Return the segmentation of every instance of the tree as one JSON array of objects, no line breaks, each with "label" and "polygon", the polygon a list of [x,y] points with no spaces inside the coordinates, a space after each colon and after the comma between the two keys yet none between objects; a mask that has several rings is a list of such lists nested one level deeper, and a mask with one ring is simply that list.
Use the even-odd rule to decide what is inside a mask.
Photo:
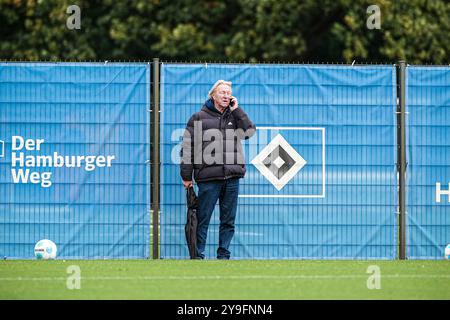
[{"label": "tree", "polygon": [[226,1],[212,0],[121,0],[78,0],[77,4],[81,9],[81,30],[69,30],[66,25],[69,14],[65,11],[74,2],[70,0],[0,0],[0,59],[51,60],[148,60],[156,56],[164,60],[214,61],[335,62],[396,62],[399,58],[415,64],[424,63],[448,64],[450,48],[450,3],[445,0],[376,0],[381,16],[381,29],[368,29],[367,24],[367,8],[373,4],[373,0],[302,0],[230,0]]}]

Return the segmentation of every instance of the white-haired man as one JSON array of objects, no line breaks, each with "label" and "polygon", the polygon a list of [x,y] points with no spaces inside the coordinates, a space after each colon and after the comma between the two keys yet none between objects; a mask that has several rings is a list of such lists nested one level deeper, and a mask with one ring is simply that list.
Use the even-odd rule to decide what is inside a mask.
[{"label": "white-haired man", "polygon": [[219,199],[220,214],[219,245],[217,252],[217,259],[229,259],[231,255],[229,248],[235,229],[235,220],[237,208],[239,188],[239,179],[245,176],[246,168],[240,140],[249,138],[255,133],[256,127],[239,105],[237,98],[232,96],[232,83],[224,80],[218,80],[212,87],[208,94],[208,99],[204,104],[199,112],[194,113],[189,120],[183,137],[182,156],[180,171],[183,184],[186,189],[193,185],[193,177],[198,187],[199,208],[197,212],[198,221],[197,232],[197,244],[198,258],[203,259],[206,243],[208,228],[214,207]]}]

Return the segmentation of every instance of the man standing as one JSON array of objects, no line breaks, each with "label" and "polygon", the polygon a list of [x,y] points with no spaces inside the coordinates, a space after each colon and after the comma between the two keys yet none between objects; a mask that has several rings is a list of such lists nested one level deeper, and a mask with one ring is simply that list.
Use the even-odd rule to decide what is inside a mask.
[{"label": "man standing", "polygon": [[193,185],[192,174],[197,183],[199,191],[198,197],[199,201],[197,235],[198,258],[204,259],[204,254],[209,223],[216,204],[219,199],[220,214],[219,245],[217,252],[217,259],[229,259],[231,254],[229,250],[229,246],[235,231],[235,220],[237,208],[239,188],[239,179],[244,177],[246,170],[242,147],[240,140],[250,138],[256,132],[256,127],[238,104],[238,100],[232,96],[232,83],[222,80],[218,80],[208,93],[208,99],[204,104],[200,111],[195,113],[189,120],[183,137],[181,167],[180,173],[185,189]]}]

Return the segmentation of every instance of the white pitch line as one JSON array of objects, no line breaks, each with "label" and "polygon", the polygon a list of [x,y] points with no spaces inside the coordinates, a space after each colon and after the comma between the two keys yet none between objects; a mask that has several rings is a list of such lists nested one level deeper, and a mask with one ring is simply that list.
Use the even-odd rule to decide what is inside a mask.
[{"label": "white pitch line", "polygon": [[[277,275],[269,276],[258,275],[252,276],[251,275],[247,276],[154,276],[132,277],[80,277],[80,280],[126,280],[242,280],[265,279],[281,280],[286,279],[304,279],[308,280],[321,279],[351,279],[362,278],[366,279],[370,274],[366,275],[301,275],[281,276]],[[64,277],[7,277],[3,278],[0,278],[0,281],[65,281],[68,279]],[[450,279],[450,275],[381,275],[380,277],[389,279],[402,278],[425,279],[431,278],[442,279]]]}]

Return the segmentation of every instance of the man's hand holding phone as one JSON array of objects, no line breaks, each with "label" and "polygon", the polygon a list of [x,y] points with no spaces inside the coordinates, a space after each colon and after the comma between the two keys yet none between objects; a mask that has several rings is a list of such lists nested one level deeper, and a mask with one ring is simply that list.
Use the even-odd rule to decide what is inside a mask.
[{"label": "man's hand holding phone", "polygon": [[236,97],[232,96],[231,95],[230,104],[229,106],[231,111],[232,111],[238,108],[238,101]]}]

